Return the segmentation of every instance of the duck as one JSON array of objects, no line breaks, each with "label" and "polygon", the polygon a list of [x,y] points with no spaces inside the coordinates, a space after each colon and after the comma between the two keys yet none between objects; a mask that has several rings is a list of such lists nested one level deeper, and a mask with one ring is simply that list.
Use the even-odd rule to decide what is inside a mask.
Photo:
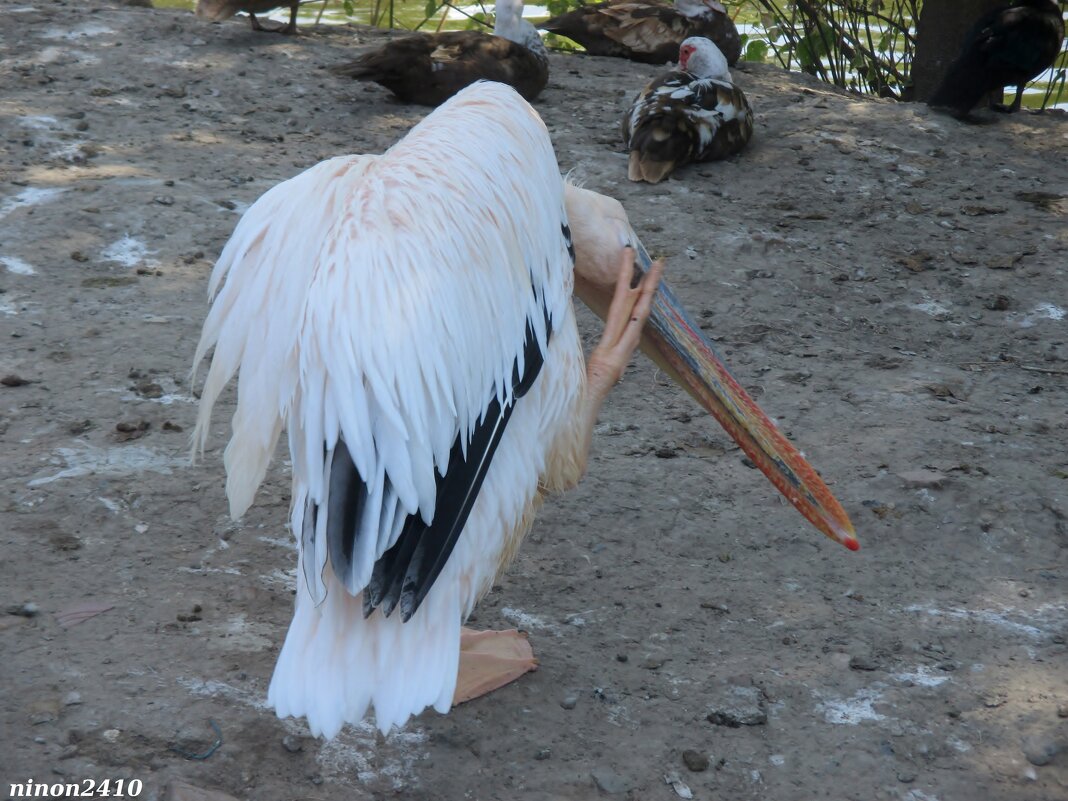
[{"label": "duck", "polygon": [[[293,0],[287,3],[276,0],[198,0],[195,11],[197,17],[213,22],[220,22],[230,18],[241,12],[248,14],[252,30],[256,31],[280,33],[286,35],[291,35],[297,32],[296,22],[299,0]],[[276,8],[290,7],[290,20],[285,24],[265,26],[257,19],[256,14],[264,14]]]},{"label": "duck", "polygon": [[726,59],[714,42],[704,37],[690,37],[679,47],[678,66],[651,81],[635,99],[623,120],[623,137],[629,153],[628,176],[630,180],[657,183],[669,176],[675,169],[688,163],[724,159],[743,150],[753,134],[753,114],[744,93],[733,84]]},{"label": "duck", "polygon": [[1051,66],[1060,51],[1065,31],[1060,5],[1052,0],[1015,0],[1011,5],[991,11],[979,20],[965,39],[961,53],[950,67],[938,88],[928,101],[930,106],[948,108],[955,118],[962,119],[989,93],[1007,86],[1016,86],[1016,95],[1011,105],[991,104],[992,109],[1009,113],[1017,112],[1021,106],[1025,84]]},{"label": "duck", "polygon": [[[563,180],[546,126],[534,109],[509,86],[480,80],[439,106],[385,153],[334,156],[271,188],[245,212],[216,263],[208,286],[212,301],[193,363],[212,356],[200,399],[193,447],[202,452],[213,409],[225,386],[239,373],[230,440],[224,455],[229,512],[236,520],[250,507],[286,428],[292,468],[289,528],[297,544],[295,609],[266,697],[280,717],[304,717],[313,735],[330,738],[369,715],[384,734],[431,706],[439,712],[503,686],[537,667],[529,643],[517,632],[464,632],[463,623],[515,555],[543,500],[576,484],[584,473],[600,410],[638,346],[716,420],[787,500],[824,535],[853,552],[860,547],[849,517],[818,474],[731,374],[696,321],[661,278],[665,265],[650,258],[618,201]],[[574,295],[606,322],[587,359],[572,300]],[[468,146],[472,130],[480,134],[479,148]],[[667,490],[645,481],[648,494]]]},{"label": "duck", "polygon": [[714,41],[726,57],[729,65],[736,63],[741,53],[741,40],[737,29],[723,5],[715,0],[677,0],[672,4],[657,1],[609,0],[605,2],[585,6],[553,18],[539,25],[543,29],[579,42],[590,55],[620,57],[640,62],[662,65],[674,60],[683,40],[692,36],[702,36]]},{"label": "duck", "polygon": [[418,34],[393,41],[352,61],[335,66],[332,70],[337,75],[378,83],[388,89],[402,102],[435,107],[477,80],[489,80],[511,85],[527,101],[533,101],[546,86],[548,79],[548,53],[536,29],[522,18],[522,0],[497,0],[493,35],[473,30]]}]

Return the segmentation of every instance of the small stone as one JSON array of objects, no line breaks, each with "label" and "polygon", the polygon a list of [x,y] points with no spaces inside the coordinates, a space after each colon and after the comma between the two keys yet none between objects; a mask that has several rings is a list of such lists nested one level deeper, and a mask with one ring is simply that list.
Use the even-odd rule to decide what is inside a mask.
[{"label": "small stone", "polygon": [[909,486],[915,488],[934,489],[941,488],[944,483],[947,479],[947,475],[935,470],[930,470],[920,469],[901,473],[898,475]]},{"label": "small stone", "polygon": [[657,670],[663,666],[669,659],[667,656],[650,654],[644,657],[640,664],[641,668],[649,670]]},{"label": "small stone", "polygon": [[8,608],[8,614],[29,618],[35,617],[40,612],[38,605],[35,603],[29,602],[19,605],[15,605]]},{"label": "small stone", "polygon": [[82,698],[79,692],[75,691],[70,691],[64,698],[62,703],[66,706],[72,706],[82,704]]},{"label": "small stone", "polygon": [[124,421],[117,423],[115,427],[116,433],[116,438],[120,441],[128,441],[140,438],[146,434],[150,427],[150,422],[143,420],[137,421]]},{"label": "small stone", "polygon": [[282,746],[287,752],[294,753],[301,752],[303,745],[301,739],[291,734],[282,737]]},{"label": "small stone", "polygon": [[136,387],[136,392],[141,396],[148,399],[158,399],[164,395],[164,391],[161,385],[155,382],[143,382]]},{"label": "small stone", "polygon": [[682,761],[689,770],[693,772],[702,772],[708,769],[711,760],[707,754],[691,749],[687,749],[682,752]]},{"label": "small stone", "polygon": [[1058,706],[1057,711],[1057,716],[1061,718],[1068,718],[1068,705],[1063,704]]},{"label": "small stone", "polygon": [[1050,738],[1035,736],[1025,738],[1022,747],[1024,755],[1031,764],[1037,766],[1044,766],[1050,763],[1055,756],[1063,750],[1063,744]]},{"label": "small stone", "polygon": [[105,730],[102,734],[103,739],[110,743],[116,743],[121,733],[119,729],[108,729],[110,730]]},{"label": "small stone", "polygon": [[60,703],[58,698],[51,697],[49,698],[39,699],[30,704],[29,711],[29,720],[32,725],[38,725],[56,721],[59,717]]},{"label": "small stone", "polygon": [[7,387],[14,388],[29,385],[31,381],[15,374],[9,374],[0,379],[0,384]]},{"label": "small stone", "polygon": [[904,783],[912,783],[916,778],[918,774],[914,771],[909,769],[900,771],[897,774],[898,781]]},{"label": "small stone", "polygon": [[616,656],[616,661],[622,663],[628,662],[629,658],[627,654],[623,653],[618,653]]},{"label": "small stone", "polygon": [[864,655],[853,655],[849,661],[849,668],[862,671],[873,671],[878,669],[879,665],[877,661],[872,656]]},{"label": "small stone", "polygon": [[153,198],[153,202],[160,205],[166,206],[170,206],[174,204],[174,197],[167,195],[162,196],[157,196]]},{"label": "small stone", "polygon": [[627,793],[633,786],[633,782],[607,768],[597,768],[591,771],[591,777],[598,788],[603,792],[611,795]]},{"label": "small stone", "polygon": [[755,687],[732,685],[725,688],[719,693],[720,697],[708,707],[706,718],[710,723],[736,728],[742,726],[762,725],[768,722],[761,691]]},{"label": "small stone", "polygon": [[85,420],[70,424],[67,431],[72,435],[80,435],[90,430],[93,426],[92,420]]},{"label": "small stone", "polygon": [[578,700],[577,696],[573,695],[568,695],[563,698],[560,702],[561,707],[567,710],[570,710],[575,708],[577,704]]},{"label": "small stone", "polygon": [[986,262],[989,269],[996,269],[1009,270],[1013,268],[1016,262],[1020,260],[1021,256],[1017,254],[1011,255],[1000,255],[992,257]]},{"label": "small stone", "polygon": [[677,772],[671,772],[664,775],[664,780],[666,784],[670,785],[678,797],[689,801],[694,798],[692,791],[689,787],[681,778]]},{"label": "small stone", "polygon": [[549,759],[551,756],[551,748],[543,748],[536,752],[535,756],[535,760],[541,761]]},{"label": "small stone", "polygon": [[89,257],[84,253],[78,250],[71,252],[70,257],[73,260],[77,262],[85,262],[89,260]]},{"label": "small stone", "polygon": [[998,295],[988,298],[984,305],[990,310],[1000,311],[1004,311],[1011,308],[1012,302],[1008,296],[1002,295]]}]

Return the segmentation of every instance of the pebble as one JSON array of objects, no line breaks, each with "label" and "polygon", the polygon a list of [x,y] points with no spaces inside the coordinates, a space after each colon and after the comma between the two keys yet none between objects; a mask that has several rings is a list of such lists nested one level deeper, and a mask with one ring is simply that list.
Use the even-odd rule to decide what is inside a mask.
[{"label": "pebble", "polygon": [[1061,718],[1068,718],[1068,704],[1063,704],[1057,707],[1057,716]]},{"label": "pebble", "polygon": [[677,772],[670,772],[664,776],[665,783],[672,787],[676,795],[680,798],[690,801],[693,797],[692,791],[689,787],[681,778]]},{"label": "pebble", "polygon": [[607,768],[597,768],[591,771],[591,776],[598,789],[607,794],[620,794],[628,792],[634,785],[631,781],[617,773]]},{"label": "pebble", "polygon": [[82,703],[82,698],[79,692],[75,691],[70,691],[64,698],[62,703],[66,706],[78,705]]},{"label": "pebble", "polygon": [[561,707],[567,710],[570,710],[575,708],[577,704],[578,700],[577,696],[573,695],[568,695],[563,698],[560,702]]},{"label": "pebble", "polygon": [[897,778],[900,783],[912,783],[917,777],[917,773],[912,770],[902,770],[897,773]]},{"label": "pebble", "polygon": [[863,671],[873,671],[878,669],[879,665],[875,658],[869,655],[853,655],[848,662],[851,669]]},{"label": "pebble", "polygon": [[296,753],[302,750],[303,745],[301,739],[291,734],[283,737],[282,744],[285,750],[291,753]]},{"label": "pebble", "polygon": [[693,772],[702,772],[708,769],[711,760],[707,754],[691,749],[687,749],[682,752],[682,761],[689,770]]},{"label": "pebble", "polygon": [[762,725],[768,722],[761,692],[758,688],[733,685],[723,689],[718,699],[708,706],[706,718],[710,723],[736,728],[742,726]]},{"label": "pebble", "polygon": [[1049,764],[1052,760],[1063,748],[1063,744],[1047,737],[1033,736],[1025,739],[1022,746],[1023,754],[1031,764],[1037,766],[1044,766]]},{"label": "pebble", "polygon": [[551,748],[541,748],[535,755],[535,760],[543,761],[549,759],[551,756]]},{"label": "pebble", "polygon": [[35,617],[40,611],[39,606],[35,603],[30,602],[20,605],[15,605],[8,608],[8,613],[14,615],[29,618]]},{"label": "pebble", "polygon": [[900,478],[904,480],[907,485],[913,488],[917,488],[934,489],[941,488],[947,479],[946,475],[938,471],[922,469],[903,472],[898,474]]},{"label": "pebble", "polygon": [[997,311],[1005,311],[1012,307],[1012,300],[1008,296],[1002,295],[997,295],[987,299],[984,305],[987,309]]},{"label": "pebble", "polygon": [[640,663],[641,668],[649,670],[657,670],[667,662],[669,658],[665,656],[649,654],[645,656]]}]

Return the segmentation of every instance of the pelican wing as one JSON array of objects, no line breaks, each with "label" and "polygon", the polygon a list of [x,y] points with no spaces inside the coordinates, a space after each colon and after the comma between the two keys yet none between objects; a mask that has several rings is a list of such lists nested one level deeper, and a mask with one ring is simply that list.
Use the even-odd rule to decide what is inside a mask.
[{"label": "pelican wing", "polygon": [[383,156],[344,156],[321,163],[264,194],[245,214],[218,261],[209,287],[214,298],[195,361],[216,347],[203,391],[196,440],[202,447],[212,406],[229,379],[240,369],[233,434],[225,455],[231,515],[243,515],[261,482],[283,424],[288,428],[294,485],[291,527],[299,542],[305,581],[317,604],[325,597],[324,571],[330,568],[353,596],[364,590],[365,613],[380,605],[386,614],[399,602],[405,620],[419,605],[457,541],[512,409],[537,376],[553,325],[570,303],[572,276],[562,182],[547,133],[537,115],[502,84],[484,84],[463,92],[429,116]]}]

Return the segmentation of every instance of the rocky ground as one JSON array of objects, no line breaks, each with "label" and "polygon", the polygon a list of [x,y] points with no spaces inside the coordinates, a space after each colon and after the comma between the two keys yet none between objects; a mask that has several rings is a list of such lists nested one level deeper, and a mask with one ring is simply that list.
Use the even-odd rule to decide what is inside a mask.
[{"label": "rocky ground", "polygon": [[[1068,295],[1068,129],[1064,113],[952,121],[921,107],[853,98],[765,65],[734,71],[758,117],[753,145],[737,160],[687,169],[659,187],[627,182],[618,118],[654,67],[578,56],[553,56],[550,85],[536,105],[552,132],[562,168],[623,201],[646,244],[669,259],[670,282],[705,322],[739,376],[821,470],[855,520],[863,549],[854,555],[819,536],[752,471],[728,438],[645,360],[638,359],[604,410],[585,483],[546,507],[519,559],[477,611],[477,625],[529,630],[542,667],[512,686],[441,716],[430,712],[385,739],[363,725],[325,743],[265,708],[266,685],[291,612],[294,557],[287,531],[288,475],[279,457],[250,514],[237,525],[227,519],[221,459],[228,409],[218,413],[207,458],[190,467],[186,449],[196,406],[188,369],[206,306],[206,274],[242,211],[268,187],[329,155],[385,149],[426,113],[391,101],[382,89],[337,80],[324,69],[387,36],[364,28],[307,28],[296,38],[252,34],[243,21],[207,26],[189,14],[82,2],[0,1],[0,432],[0,559],[0,784],[139,778],[143,798],[182,797],[178,782],[244,799],[678,799],[1050,801],[1068,796]],[[583,312],[590,341],[599,326]]]}]

